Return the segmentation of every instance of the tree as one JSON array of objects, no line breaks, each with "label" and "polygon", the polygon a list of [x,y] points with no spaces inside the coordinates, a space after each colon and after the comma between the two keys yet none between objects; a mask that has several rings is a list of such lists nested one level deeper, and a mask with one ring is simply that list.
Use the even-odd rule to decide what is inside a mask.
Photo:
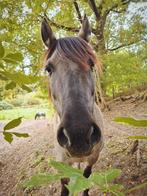
[{"label": "tree", "polygon": [[[86,13],[89,18],[92,28],[92,36],[91,43],[96,51],[102,59],[104,66],[103,70],[106,76],[110,72],[108,58],[105,64],[105,55],[111,56],[111,57],[122,50],[139,56],[139,51],[141,51],[140,58],[145,62],[146,56],[141,54],[145,52],[145,47],[141,47],[145,45],[146,37],[146,29],[145,16],[147,4],[143,1],[139,2],[134,0],[83,0],[65,0],[61,1],[59,0],[55,1],[51,0],[45,1],[39,0],[35,1],[25,0],[21,0],[18,2],[5,0],[1,2],[0,13],[1,19],[0,24],[2,28],[0,40],[8,53],[11,52],[10,49],[16,52],[21,52],[23,54],[24,60],[16,66],[12,68],[16,70],[20,69],[25,73],[30,73],[34,75],[38,74],[41,67],[43,46],[41,42],[40,33],[40,24],[43,17],[47,17],[50,24],[52,26],[58,37],[70,35],[76,35],[79,30],[84,13]],[[140,64],[140,69],[144,70],[143,66]],[[109,86],[109,83],[107,85],[106,90]],[[127,58],[127,56],[123,58]]]}]

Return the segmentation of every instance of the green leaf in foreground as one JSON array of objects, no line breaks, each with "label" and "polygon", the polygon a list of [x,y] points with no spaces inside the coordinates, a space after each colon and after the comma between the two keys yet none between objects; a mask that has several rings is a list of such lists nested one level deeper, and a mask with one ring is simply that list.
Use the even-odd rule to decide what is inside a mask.
[{"label": "green leaf in foreground", "polygon": [[8,123],[4,126],[4,131],[9,130],[18,126],[18,124],[19,126],[22,120],[22,117],[18,117],[20,118],[14,119]]},{"label": "green leaf in foreground", "polygon": [[113,180],[121,175],[121,170],[117,169],[110,169],[104,172],[96,172],[92,173],[92,174],[89,179],[90,179],[96,184],[102,186],[107,186],[107,184],[113,181]]},{"label": "green leaf in foreground", "polygon": [[8,83],[5,87],[6,90],[13,89],[16,87],[16,83],[12,82]]},{"label": "green leaf in foreground", "polygon": [[3,48],[1,41],[0,44],[0,58],[3,58],[5,52],[4,47]]},{"label": "green leaf in foreground", "polygon": [[86,189],[90,188],[95,185],[97,185],[100,190],[104,192],[112,193],[119,196],[123,196],[124,194],[120,191],[122,191],[123,187],[122,185],[114,184],[112,182],[116,177],[120,176],[121,172],[121,170],[117,169],[111,169],[107,171],[103,172],[96,172],[92,174],[89,178],[85,178],[83,175],[83,171],[78,169],[76,169],[64,163],[58,162],[51,160],[49,164],[56,169],[58,173],[56,174],[47,174],[45,173],[36,175],[32,177],[29,181],[24,184],[25,187],[30,188],[34,187],[48,184],[56,181],[61,179],[62,178],[70,178],[70,181],[68,185],[65,186],[69,189],[71,195],[77,196],[80,192]]},{"label": "green leaf in foreground", "polygon": [[21,71],[16,71],[10,72],[5,70],[0,72],[3,76],[12,81],[20,86],[30,84],[36,83],[39,79],[39,77],[37,76],[30,75],[26,75]]},{"label": "green leaf in foreground", "polygon": [[5,140],[11,144],[13,140],[13,135],[15,135],[17,137],[21,137],[25,138],[29,137],[29,134],[28,133],[24,133],[10,132],[4,132],[6,131],[3,132],[4,138]]},{"label": "green leaf in foreground", "polygon": [[68,185],[66,185],[66,186],[70,192],[70,194],[76,195],[80,192],[84,191],[84,190],[92,187],[93,186],[93,182],[89,180],[89,179],[82,176],[80,177],[70,178],[70,181]]},{"label": "green leaf in foreground", "polygon": [[29,181],[23,184],[23,186],[29,188],[36,187],[44,185],[55,182],[56,181],[60,179],[61,177],[61,175],[57,174],[56,175],[52,174],[41,173],[41,174],[34,175]]},{"label": "green leaf in foreground", "polygon": [[108,171],[97,173],[99,172],[95,172],[90,176],[89,180],[90,178],[94,183],[94,184],[98,185],[98,186],[102,192],[109,193],[113,193],[114,195],[123,196],[125,195],[120,191],[122,191],[124,187],[123,186],[118,184],[114,184],[112,183],[114,179],[115,179],[121,175],[121,170],[117,169],[109,169],[111,170],[106,170]]},{"label": "green leaf in foreground", "polygon": [[136,140],[141,139],[147,139],[147,136],[129,136],[128,139]]},{"label": "green leaf in foreground", "polygon": [[124,188],[122,185],[118,184],[110,184],[112,185],[108,185],[107,189],[103,192],[112,193],[114,195],[120,196],[124,196],[126,195],[122,192],[121,192]]},{"label": "green leaf in foreground", "polygon": [[138,190],[147,186],[147,182],[137,185],[134,187],[127,190],[126,193],[128,193]]},{"label": "green leaf in foreground", "polygon": [[21,137],[25,138],[29,137],[29,134],[28,133],[24,133],[12,132],[12,134],[13,134],[17,137]]},{"label": "green leaf in foreground", "polygon": [[4,138],[5,140],[11,144],[13,140],[13,136],[12,133],[7,132],[3,132]]},{"label": "green leaf in foreground", "polygon": [[21,85],[21,87],[22,89],[27,91],[28,92],[32,92],[32,89],[26,85],[22,84],[24,85]]},{"label": "green leaf in foreground", "polygon": [[7,63],[15,63],[20,62],[24,59],[23,58],[22,54],[17,52],[18,53],[10,53],[5,56],[4,59]]},{"label": "green leaf in foreground", "polygon": [[64,175],[64,177],[70,177],[68,178],[72,177],[76,177],[83,176],[83,171],[79,169],[73,168],[73,167],[68,165],[68,164],[63,163],[54,161],[55,160],[51,160],[49,164],[50,165],[56,169],[57,169],[58,173],[60,173]]},{"label": "green leaf in foreground", "polygon": [[127,117],[116,117],[114,120],[115,122],[122,123],[130,125],[137,127],[147,127],[147,120],[137,120],[133,118]]}]

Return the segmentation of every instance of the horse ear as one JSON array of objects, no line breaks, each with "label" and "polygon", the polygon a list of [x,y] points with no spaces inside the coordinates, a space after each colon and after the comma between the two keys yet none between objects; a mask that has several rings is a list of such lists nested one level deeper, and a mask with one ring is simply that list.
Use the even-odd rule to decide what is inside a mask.
[{"label": "horse ear", "polygon": [[86,41],[88,42],[90,38],[91,30],[91,29],[87,16],[85,15],[83,20],[81,28],[78,35],[80,37]]},{"label": "horse ear", "polygon": [[41,33],[42,39],[46,47],[47,46],[49,49],[52,45],[56,40],[56,39],[53,33],[51,28],[48,23],[46,19],[45,18],[42,22],[41,27]]}]

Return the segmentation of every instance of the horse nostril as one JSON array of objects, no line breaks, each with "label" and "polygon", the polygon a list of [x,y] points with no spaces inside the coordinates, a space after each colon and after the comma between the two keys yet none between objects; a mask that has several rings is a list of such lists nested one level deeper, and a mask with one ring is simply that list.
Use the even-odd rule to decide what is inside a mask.
[{"label": "horse nostril", "polygon": [[57,133],[57,138],[58,142],[62,147],[66,147],[67,145],[70,146],[70,140],[65,129],[62,127],[60,128],[59,129]]},{"label": "horse nostril", "polygon": [[93,124],[90,130],[90,144],[93,145],[99,142],[101,137],[101,131],[99,127],[95,124]]}]

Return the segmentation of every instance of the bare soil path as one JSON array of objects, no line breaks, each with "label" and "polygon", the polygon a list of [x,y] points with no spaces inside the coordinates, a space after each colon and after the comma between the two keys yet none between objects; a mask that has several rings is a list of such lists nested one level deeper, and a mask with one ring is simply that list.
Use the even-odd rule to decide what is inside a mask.
[{"label": "bare soil path", "polygon": [[[31,190],[24,190],[20,185],[31,176],[37,172],[49,172],[52,170],[48,166],[48,159],[53,157],[53,126],[54,120],[49,120],[34,120],[24,121],[21,126],[17,127],[14,131],[29,133],[30,137],[25,139],[15,138],[11,145],[5,142],[1,136],[0,139],[0,196],[59,196],[60,184],[56,183],[45,187],[35,188]],[[93,169],[97,171],[101,171],[109,168],[109,167],[120,168],[122,171],[122,175],[116,182],[124,185],[126,189],[133,187],[137,184],[147,181],[147,145],[146,141],[140,141],[140,149],[141,157],[139,166],[137,166],[136,161],[136,151],[133,155],[131,152],[133,145],[133,141],[127,139],[128,136],[133,135],[147,135],[147,128],[136,128],[124,125],[117,124],[113,121],[114,117],[119,116],[129,116],[134,117],[140,119],[147,119],[147,102],[141,103],[131,103],[131,101],[127,101],[123,102],[118,101],[110,104],[111,111],[104,111],[104,118],[105,130],[104,134],[105,138],[105,146],[101,154],[101,157]],[[139,190],[126,195],[139,196],[147,196],[147,187]],[[103,195],[96,189],[91,189],[91,196],[96,196]],[[0,130],[4,124],[1,123],[0,122]]]}]

